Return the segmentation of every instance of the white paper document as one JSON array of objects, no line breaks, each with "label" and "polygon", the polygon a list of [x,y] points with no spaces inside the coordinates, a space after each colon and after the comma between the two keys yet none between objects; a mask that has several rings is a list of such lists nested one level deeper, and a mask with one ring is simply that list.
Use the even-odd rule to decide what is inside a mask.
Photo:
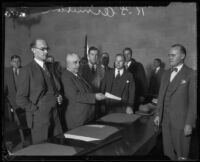
[{"label": "white paper document", "polygon": [[152,102],[156,104],[157,104],[158,100],[159,99],[153,98]]},{"label": "white paper document", "polygon": [[121,99],[121,98],[111,94],[107,92],[105,94],[106,97],[112,99],[120,101]]},{"label": "white paper document", "polygon": [[75,139],[77,140],[88,141],[86,142],[93,141],[100,140],[100,139],[89,137],[82,136],[70,134],[65,133],[65,135],[64,133],[65,138]]},{"label": "white paper document", "polygon": [[93,124],[95,125],[88,125],[86,126],[90,127],[103,128],[106,126],[104,125],[97,125]]}]

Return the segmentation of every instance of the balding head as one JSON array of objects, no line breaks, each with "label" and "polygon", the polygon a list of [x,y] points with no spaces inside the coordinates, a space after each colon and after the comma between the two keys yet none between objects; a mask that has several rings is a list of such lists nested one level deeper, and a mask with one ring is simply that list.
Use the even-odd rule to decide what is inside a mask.
[{"label": "balding head", "polygon": [[79,69],[80,65],[79,66],[80,59],[78,55],[74,53],[70,53],[72,54],[67,54],[66,57],[66,66],[69,71],[75,74],[77,74]]}]

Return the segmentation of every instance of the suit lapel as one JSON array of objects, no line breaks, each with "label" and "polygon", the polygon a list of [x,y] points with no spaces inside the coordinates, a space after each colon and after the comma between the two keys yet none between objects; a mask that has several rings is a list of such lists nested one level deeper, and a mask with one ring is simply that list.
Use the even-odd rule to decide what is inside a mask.
[{"label": "suit lapel", "polygon": [[114,69],[110,71],[110,75],[108,75],[108,82],[109,80],[108,86],[108,90],[106,91],[111,92],[113,84],[113,82],[115,78],[115,70]]},{"label": "suit lapel", "polygon": [[[128,86],[127,81],[128,81],[127,76],[127,72],[125,69],[124,71],[120,79],[121,79],[121,83],[122,83],[120,87],[122,88],[120,88],[122,92],[123,94],[123,92],[126,87],[127,84]],[[129,82],[130,82],[130,81],[129,80]]]},{"label": "suit lapel", "polygon": [[179,72],[174,78],[170,84],[171,84],[171,96],[175,91],[180,85],[181,78],[182,79],[183,79],[185,75],[185,67],[184,64],[182,68]]},{"label": "suit lapel", "polygon": [[42,83],[41,84],[41,86],[42,84],[45,89],[46,89],[47,86],[45,81],[44,80],[43,71],[42,73],[42,69],[33,59],[32,66],[32,70],[35,75],[35,77],[34,77],[37,81],[38,82]]},{"label": "suit lapel", "polygon": [[14,93],[16,93],[16,89],[17,91],[16,86],[16,85],[14,77],[13,69],[11,68],[10,67],[8,76],[12,77],[7,79],[10,80],[11,84],[9,85],[13,86]]}]

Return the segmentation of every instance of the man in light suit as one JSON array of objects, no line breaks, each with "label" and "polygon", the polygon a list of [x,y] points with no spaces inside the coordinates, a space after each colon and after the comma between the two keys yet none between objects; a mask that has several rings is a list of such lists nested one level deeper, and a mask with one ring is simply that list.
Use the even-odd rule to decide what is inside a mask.
[{"label": "man in light suit", "polygon": [[125,58],[123,54],[117,54],[115,57],[115,69],[110,70],[106,72],[104,78],[102,82],[101,88],[101,92],[104,93],[108,92],[118,97],[122,98],[122,100],[120,101],[116,101],[109,99],[108,98],[105,104],[106,107],[105,110],[107,113],[123,113],[132,114],[133,112],[134,99],[135,91],[135,85],[132,74],[124,69]]},{"label": "man in light suit", "polygon": [[62,96],[59,93],[60,85],[57,79],[53,73],[49,69],[50,64],[46,63],[46,59],[48,54],[48,46],[45,40],[38,38],[31,44],[31,49],[34,55],[34,60],[22,68],[20,75],[19,85],[17,90],[16,101],[18,105],[26,111],[26,115],[28,127],[31,128],[32,142],[34,144],[40,143],[48,139],[48,138],[62,133],[60,122],[57,111],[57,104],[61,104],[62,100]]},{"label": "man in light suit", "polygon": [[85,124],[93,120],[95,116],[95,105],[96,101],[104,100],[105,96],[101,93],[94,93],[92,88],[90,84],[81,76],[78,73],[80,65],[79,64],[80,60],[78,55],[74,53],[70,54],[67,54],[66,59],[66,69],[63,73],[62,78],[62,82],[64,89],[64,94],[68,104],[67,105],[66,118],[66,124],[68,129],[72,129]]},{"label": "man in light suit", "polygon": [[171,69],[167,70],[163,75],[159,92],[158,101],[158,110],[155,117],[154,122],[157,126],[162,125],[163,142],[164,150],[164,154],[172,160],[185,160],[188,158],[190,142],[192,132],[192,128],[195,127],[197,114],[196,99],[196,83],[195,74],[193,70],[184,64],[184,60],[186,56],[186,51],[185,47],[179,44],[176,44],[171,47],[168,55]]}]

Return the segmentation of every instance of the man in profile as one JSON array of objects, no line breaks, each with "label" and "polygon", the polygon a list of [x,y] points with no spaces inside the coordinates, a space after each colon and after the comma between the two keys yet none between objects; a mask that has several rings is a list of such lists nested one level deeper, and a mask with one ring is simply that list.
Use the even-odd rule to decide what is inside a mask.
[{"label": "man in profile", "polygon": [[94,120],[95,114],[95,105],[96,101],[100,101],[105,99],[107,97],[101,93],[97,93],[93,92],[93,90],[91,86],[82,76],[78,74],[80,63],[79,65],[80,60],[78,55],[74,53],[70,54],[67,54],[66,59],[66,69],[63,73],[62,78],[62,82],[64,89],[64,94],[68,104],[67,106],[67,110],[65,114],[66,124],[68,129],[72,129],[85,124],[93,120]]},{"label": "man in profile", "polygon": [[111,99],[107,99],[105,107],[106,107],[105,110],[107,114],[114,113],[123,113],[132,114],[133,112],[134,101],[135,89],[135,85],[132,74],[124,69],[125,58],[123,54],[117,54],[115,57],[115,69],[113,69],[109,71],[106,72],[104,78],[102,82],[101,89],[102,93],[106,93],[107,92],[111,94],[121,98],[121,101],[116,101]]},{"label": "man in profile", "polygon": [[164,154],[172,160],[187,160],[188,158],[190,145],[191,135],[193,131],[192,127],[195,127],[196,123],[197,116],[196,93],[196,81],[195,72],[190,68],[183,63],[186,57],[186,50],[184,46],[179,44],[171,45],[168,56],[169,58],[170,68],[163,75],[159,92],[158,101],[158,105],[156,115],[154,121],[157,126],[162,125],[163,146],[164,150]]},{"label": "man in profile", "polygon": [[59,92],[60,88],[60,85],[56,77],[53,72],[49,70],[49,65],[46,61],[48,54],[48,46],[45,40],[38,38],[31,43],[31,51],[33,52],[34,58],[30,63],[23,67],[20,74],[19,85],[17,90],[16,101],[18,105],[26,111],[26,115],[28,127],[31,128],[32,142],[34,144],[40,143],[48,139],[48,138],[62,133],[60,122],[57,111],[57,104],[61,104],[62,100],[62,97]]},{"label": "man in profile", "polygon": [[143,65],[139,62],[132,58],[132,53],[133,53],[131,48],[125,48],[124,50],[123,48],[123,53],[126,59],[125,65],[126,69],[127,70],[131,73],[132,73],[135,83],[135,87],[136,87],[135,91],[134,108],[134,112],[136,112],[137,111],[140,104],[144,103],[146,93],[147,89],[147,81],[145,71]]}]

